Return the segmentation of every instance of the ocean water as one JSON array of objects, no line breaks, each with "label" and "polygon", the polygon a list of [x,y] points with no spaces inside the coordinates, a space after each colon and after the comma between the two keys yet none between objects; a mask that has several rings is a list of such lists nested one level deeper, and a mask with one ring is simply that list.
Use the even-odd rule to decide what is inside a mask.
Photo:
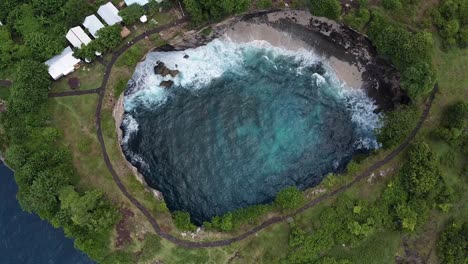
[{"label": "ocean water", "polygon": [[20,206],[16,200],[17,186],[14,181],[13,172],[10,170],[0,161],[0,263],[5,264],[84,264],[93,263],[86,255],[73,247],[73,241],[65,236],[61,230],[53,228],[50,224],[40,219],[37,215],[29,214],[21,210]]},{"label": "ocean water", "polygon": [[[302,189],[318,184],[326,174],[343,169],[354,154],[379,147],[374,135],[374,129],[380,126],[379,115],[374,113],[376,107],[364,91],[345,87],[324,60],[307,50],[291,51],[271,46],[267,42],[257,41],[242,44],[232,42],[228,39],[217,39],[205,46],[184,51],[151,53],[137,68],[127,88],[124,104],[125,114],[122,126],[124,137],[122,147],[127,158],[142,173],[149,185],[161,191],[170,210],[181,210],[190,212],[193,221],[199,224],[216,215],[221,215],[229,211],[255,204],[271,202],[280,189],[293,185]],[[181,71],[176,77],[155,75],[153,69],[159,60],[164,62],[168,68]],[[175,84],[170,89],[159,86],[162,80],[172,80]]]}]

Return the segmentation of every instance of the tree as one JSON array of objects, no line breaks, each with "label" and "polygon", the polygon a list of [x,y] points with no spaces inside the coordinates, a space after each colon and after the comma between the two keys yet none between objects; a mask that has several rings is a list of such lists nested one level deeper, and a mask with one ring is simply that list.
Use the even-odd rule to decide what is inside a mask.
[{"label": "tree", "polygon": [[403,230],[414,231],[415,228],[417,223],[417,219],[418,215],[417,214],[412,208],[405,204],[401,204],[397,206],[396,211],[396,212],[401,223],[401,227]]},{"label": "tree", "polygon": [[292,186],[284,189],[279,192],[276,197],[274,202],[277,207],[282,210],[289,210],[297,208],[304,202],[304,197],[301,191],[294,186]]},{"label": "tree", "polygon": [[325,17],[332,19],[338,19],[341,14],[341,6],[339,1],[335,0],[315,0],[310,2],[311,4],[310,10],[313,15]]},{"label": "tree", "polygon": [[421,95],[427,92],[431,89],[433,84],[435,80],[435,74],[430,64],[426,62],[419,62],[409,67],[402,72],[402,84],[405,90],[411,98],[416,98]]},{"label": "tree", "polygon": [[190,219],[190,215],[188,212],[176,211],[172,213],[172,216],[174,220],[174,222],[177,228],[182,231],[194,231],[196,230],[196,226],[192,224]]},{"label": "tree", "polygon": [[32,4],[36,12],[40,15],[50,15],[56,13],[62,7],[65,2],[65,0],[32,0]]},{"label": "tree", "polygon": [[10,111],[16,114],[29,113],[34,111],[44,103],[45,103],[47,99],[50,82],[46,65],[39,62],[28,60],[19,61],[17,68],[14,82],[11,88],[11,94],[9,100],[9,111]]},{"label": "tree", "polygon": [[9,14],[7,20],[8,25],[11,27],[24,37],[31,33],[43,32],[44,30],[41,23],[38,20],[34,14],[34,10],[31,5],[24,4],[18,6],[13,10]]},{"label": "tree", "polygon": [[11,67],[13,63],[19,60],[30,56],[30,50],[25,46],[16,44],[12,39],[10,33],[6,27],[0,27],[0,68]]},{"label": "tree", "polygon": [[184,5],[189,13],[194,24],[200,24],[206,21],[211,20],[218,20],[226,16],[237,13],[245,12],[248,8],[251,2],[247,0],[222,0],[218,1],[204,0],[185,0]]},{"label": "tree", "polygon": [[120,11],[119,10],[119,14],[123,19],[124,23],[128,25],[138,20],[145,12],[144,8],[138,4],[135,3],[128,6]]},{"label": "tree", "polygon": [[19,169],[20,168],[26,163],[28,155],[29,155],[28,151],[24,146],[20,145],[11,145],[7,150],[5,154],[6,158],[6,161],[8,165],[15,169]]},{"label": "tree", "polygon": [[400,107],[392,111],[385,114],[383,121],[383,126],[377,130],[377,138],[379,142],[383,145],[383,148],[387,149],[397,145],[405,139],[409,134],[416,124],[417,120],[417,110],[408,106],[400,106]]},{"label": "tree", "polygon": [[453,219],[449,221],[448,227],[442,232],[437,242],[437,250],[441,263],[452,264],[465,263],[468,258],[468,223],[455,223]]},{"label": "tree", "polygon": [[106,230],[118,221],[119,215],[116,209],[112,207],[110,203],[106,200],[102,191],[94,190],[85,192],[83,196],[76,192],[72,186],[66,186],[60,192],[61,208],[70,212],[71,218],[74,224],[84,227],[90,231],[97,232],[101,230]]},{"label": "tree", "polygon": [[29,47],[32,53],[33,57],[37,60],[42,62],[47,60],[60,53],[63,49],[63,45],[61,41],[48,34],[43,33],[39,32],[35,32],[29,34],[25,36],[25,45]]},{"label": "tree", "polygon": [[66,24],[70,27],[75,26],[81,24],[86,16],[91,14],[93,10],[89,3],[89,1],[75,0],[68,0],[65,4],[63,8],[64,14],[65,12],[65,17],[64,17]]},{"label": "tree", "polygon": [[434,155],[428,145],[422,142],[418,142],[411,146],[408,153],[407,160],[403,165],[401,171],[401,176],[405,187],[411,195],[418,197],[422,197],[426,196],[435,189],[437,183],[440,179],[440,172]]},{"label": "tree", "polygon": [[401,8],[402,5],[400,1],[398,0],[383,0],[382,3],[383,7],[386,9],[392,10]]},{"label": "tree", "polygon": [[113,49],[119,45],[121,41],[120,29],[119,25],[115,25],[111,26],[108,26],[101,29],[96,32],[98,38],[94,41],[97,41],[97,46],[100,50],[102,52]]}]

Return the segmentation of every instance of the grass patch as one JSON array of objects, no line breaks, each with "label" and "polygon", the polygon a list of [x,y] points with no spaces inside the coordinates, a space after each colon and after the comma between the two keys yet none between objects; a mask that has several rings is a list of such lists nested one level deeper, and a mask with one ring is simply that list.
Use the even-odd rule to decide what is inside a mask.
[{"label": "grass patch", "polygon": [[391,264],[395,263],[395,253],[396,253],[400,242],[401,236],[398,232],[390,231],[386,231],[384,232],[378,233],[368,238],[356,247],[352,248],[339,245],[330,250],[326,255],[327,255],[337,258],[349,259],[352,263],[371,264],[378,263],[384,264],[385,263]]},{"label": "grass patch", "polygon": [[139,42],[131,47],[123,54],[120,57],[117,61],[116,64],[117,67],[127,66],[128,67],[134,67],[142,58],[146,52],[146,51],[143,46]]},{"label": "grass patch", "polygon": [[121,78],[120,80],[119,78],[114,88],[114,98],[117,99],[120,97],[120,96],[125,90],[127,86],[129,79],[125,78]]},{"label": "grass patch", "polygon": [[0,87],[0,100],[5,100],[5,101],[9,99],[10,93],[10,88],[6,87]]},{"label": "grass patch", "polygon": [[105,70],[104,66],[97,62],[92,63],[94,64],[85,64],[76,70],[72,73],[53,82],[51,88],[51,92],[58,92],[67,91],[71,90],[67,81],[71,78],[78,78],[80,82],[80,86],[79,90],[87,90],[99,88],[101,85]]}]

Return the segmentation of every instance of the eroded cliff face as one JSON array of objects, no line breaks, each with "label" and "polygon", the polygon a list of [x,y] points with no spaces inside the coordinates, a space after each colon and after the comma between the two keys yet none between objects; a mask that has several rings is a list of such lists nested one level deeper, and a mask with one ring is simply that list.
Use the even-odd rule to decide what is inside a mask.
[{"label": "eroded cliff face", "polygon": [[301,48],[312,49],[328,60],[332,67],[336,70],[339,77],[352,87],[365,89],[370,97],[374,99],[379,107],[377,111],[390,110],[401,104],[407,104],[410,99],[402,89],[400,83],[400,75],[394,67],[387,61],[377,56],[376,49],[367,37],[344,24],[323,18],[312,16],[309,12],[296,10],[289,11],[259,12],[231,18],[211,26],[212,30],[208,35],[201,33],[204,31],[192,31],[177,39],[172,44],[155,49],[160,51],[183,50],[205,45],[215,39],[226,35],[235,41],[244,42],[256,39],[266,40],[272,44],[293,49]]}]

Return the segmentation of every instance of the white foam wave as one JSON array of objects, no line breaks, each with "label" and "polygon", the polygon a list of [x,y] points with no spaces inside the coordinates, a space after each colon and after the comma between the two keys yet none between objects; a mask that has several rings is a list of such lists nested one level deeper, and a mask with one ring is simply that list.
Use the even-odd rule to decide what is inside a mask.
[{"label": "white foam wave", "polygon": [[[204,87],[214,79],[222,76],[227,70],[241,74],[245,71],[245,55],[251,52],[256,52],[260,49],[264,49],[263,63],[271,63],[276,67],[274,57],[279,56],[284,56],[295,60],[299,65],[296,71],[297,75],[308,74],[303,70],[325,59],[319,58],[312,50],[288,50],[273,46],[266,41],[258,40],[245,43],[238,43],[231,41],[228,37],[213,40],[208,45],[182,51],[166,52],[154,52],[149,54],[144,62],[139,64],[131,81],[133,89],[128,92],[124,101],[125,112],[130,112],[135,109],[137,105],[149,108],[153,108],[165,103],[171,95],[171,90],[160,86],[161,81],[172,80],[176,86],[195,91]],[[352,115],[352,121],[356,124],[359,138],[356,142],[357,148],[373,149],[379,147],[379,143],[368,135],[373,135],[374,130],[381,127],[380,116],[374,113],[376,106],[372,100],[361,90],[348,88],[334,73],[333,69],[327,69],[324,75],[314,73],[314,80],[318,86],[334,87],[339,97],[343,99]],[[174,77],[169,75],[165,77],[154,74],[154,66],[161,60],[169,69],[176,69],[181,72]],[[138,125],[134,119],[129,118],[124,120],[123,126],[134,126],[129,130],[138,129]],[[124,140],[128,140],[129,132]]]},{"label": "white foam wave", "polygon": [[[183,51],[165,52],[155,52],[149,54],[144,62],[139,64],[132,79],[134,89],[127,94],[124,103],[125,111],[129,112],[134,109],[138,104],[150,108],[163,104],[171,94],[169,89],[160,86],[160,82],[170,80],[174,82],[174,85],[189,89],[197,90],[203,88],[214,79],[219,77],[227,71],[242,73],[244,70],[244,54],[250,52],[260,49],[264,49],[268,51],[264,57],[266,63],[275,63],[272,59],[276,56],[287,56],[295,59],[300,65],[297,70],[297,74],[302,74],[302,70],[306,67],[316,63],[320,60],[312,51],[304,50],[292,51],[273,46],[265,41],[258,40],[246,43],[234,43],[228,37],[214,40],[207,45]],[[158,61],[162,62],[169,68],[181,71],[177,76],[173,77],[169,75],[165,77],[154,74],[154,67]],[[184,58],[187,54],[189,58]]]},{"label": "white foam wave", "polygon": [[126,147],[131,136],[132,135],[138,131],[139,127],[138,122],[130,115],[125,115],[125,116],[122,121],[122,125],[125,127],[125,131],[124,136],[122,139],[122,146],[124,146],[126,155],[131,158],[131,163],[134,164],[140,164],[141,168],[144,169],[149,169],[149,166],[145,162],[142,157],[137,154],[134,153],[127,148]]}]

